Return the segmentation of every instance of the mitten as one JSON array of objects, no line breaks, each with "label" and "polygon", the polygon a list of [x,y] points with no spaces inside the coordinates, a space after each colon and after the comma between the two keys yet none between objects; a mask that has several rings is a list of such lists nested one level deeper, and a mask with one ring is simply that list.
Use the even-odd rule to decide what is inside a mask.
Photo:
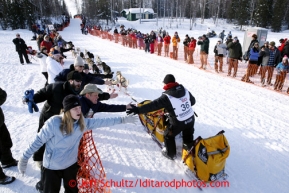
[{"label": "mitten", "polygon": [[104,75],[104,78],[112,78],[113,76],[113,74],[108,74]]},{"label": "mitten", "polygon": [[137,123],[139,119],[138,116],[129,115],[125,117],[122,117],[122,123],[124,124],[129,123],[136,124]]},{"label": "mitten", "polygon": [[139,110],[138,107],[137,107],[133,105],[130,105],[133,107],[131,109],[127,109],[126,113],[128,114],[126,115],[134,114],[132,115],[139,114]]},{"label": "mitten", "polygon": [[24,174],[26,170],[28,162],[28,159],[26,159],[23,157],[21,157],[18,163],[18,169],[21,174]]}]

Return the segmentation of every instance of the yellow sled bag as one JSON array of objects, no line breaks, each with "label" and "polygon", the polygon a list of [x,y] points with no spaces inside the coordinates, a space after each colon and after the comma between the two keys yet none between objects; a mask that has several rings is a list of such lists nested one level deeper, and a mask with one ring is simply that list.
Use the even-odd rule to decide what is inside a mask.
[{"label": "yellow sled bag", "polygon": [[225,176],[225,169],[226,159],[229,155],[230,151],[230,147],[226,138],[223,133],[225,132],[222,130],[215,136],[209,138],[203,139],[200,137],[197,138],[193,152],[193,160],[196,174],[199,179],[204,181],[206,182],[210,181],[214,181],[220,178],[221,177]]},{"label": "yellow sled bag", "polygon": [[[150,112],[145,114],[139,114],[140,119],[143,125],[148,129],[151,134],[155,136],[157,140],[161,143],[164,142],[164,132],[166,128],[165,123],[164,109],[158,109],[160,110]],[[151,102],[150,100],[146,100],[142,102],[137,105],[140,106],[147,104]]]}]

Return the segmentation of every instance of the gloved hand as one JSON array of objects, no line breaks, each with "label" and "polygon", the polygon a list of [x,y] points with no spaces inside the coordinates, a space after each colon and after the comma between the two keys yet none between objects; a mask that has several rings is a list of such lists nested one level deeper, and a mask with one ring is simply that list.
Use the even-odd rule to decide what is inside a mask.
[{"label": "gloved hand", "polygon": [[127,109],[126,113],[128,114],[126,115],[134,114],[132,115],[139,114],[139,110],[138,107],[137,107],[133,105],[131,105],[132,108],[131,109]]},{"label": "gloved hand", "polygon": [[104,75],[104,78],[112,78],[113,76],[113,74],[108,74]]},{"label": "gloved hand", "polygon": [[21,174],[24,174],[26,170],[28,162],[28,159],[26,159],[22,157],[21,157],[18,163],[18,169]]},{"label": "gloved hand", "polygon": [[136,124],[137,123],[139,119],[138,116],[129,115],[125,117],[122,117],[122,123],[124,124],[129,123]]}]

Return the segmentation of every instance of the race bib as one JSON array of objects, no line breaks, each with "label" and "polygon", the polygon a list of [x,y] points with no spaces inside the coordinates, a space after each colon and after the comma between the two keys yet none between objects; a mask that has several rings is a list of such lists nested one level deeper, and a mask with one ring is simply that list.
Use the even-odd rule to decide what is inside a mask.
[{"label": "race bib", "polygon": [[163,93],[167,96],[171,103],[173,108],[176,115],[177,120],[179,121],[183,121],[188,119],[194,115],[194,111],[191,106],[190,97],[189,92],[186,90],[185,96],[184,96],[180,98],[176,98],[167,94]]}]

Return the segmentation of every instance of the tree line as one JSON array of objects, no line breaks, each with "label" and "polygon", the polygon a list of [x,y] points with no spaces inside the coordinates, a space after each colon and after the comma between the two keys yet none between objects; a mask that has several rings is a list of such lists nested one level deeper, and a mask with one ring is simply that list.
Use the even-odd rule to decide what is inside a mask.
[{"label": "tree line", "polygon": [[[174,19],[187,18],[191,19],[191,24],[195,23],[196,18],[201,18],[201,23],[203,23],[205,19],[212,18],[217,26],[220,19],[226,19],[227,23],[231,23],[241,26],[248,25],[270,29],[275,32],[281,31],[284,25],[288,30],[289,26],[289,0],[81,0],[83,1],[75,0],[78,14],[82,14],[93,20],[104,19],[109,20],[113,20],[115,16],[120,16],[122,10],[132,8],[153,8],[158,18],[170,18]],[[0,0],[0,23],[3,30],[10,26],[12,29],[23,28],[30,28],[31,23],[35,22],[36,19],[54,17],[63,14],[63,13],[68,14],[64,0]]]},{"label": "tree line", "polygon": [[41,19],[47,23],[51,23],[50,19],[53,17],[57,20],[59,17],[59,25],[62,21],[60,19],[62,14],[68,14],[65,3],[64,1],[54,0],[0,0],[0,24],[3,30],[8,28],[17,29],[31,29],[33,23],[34,25],[36,20]]}]

